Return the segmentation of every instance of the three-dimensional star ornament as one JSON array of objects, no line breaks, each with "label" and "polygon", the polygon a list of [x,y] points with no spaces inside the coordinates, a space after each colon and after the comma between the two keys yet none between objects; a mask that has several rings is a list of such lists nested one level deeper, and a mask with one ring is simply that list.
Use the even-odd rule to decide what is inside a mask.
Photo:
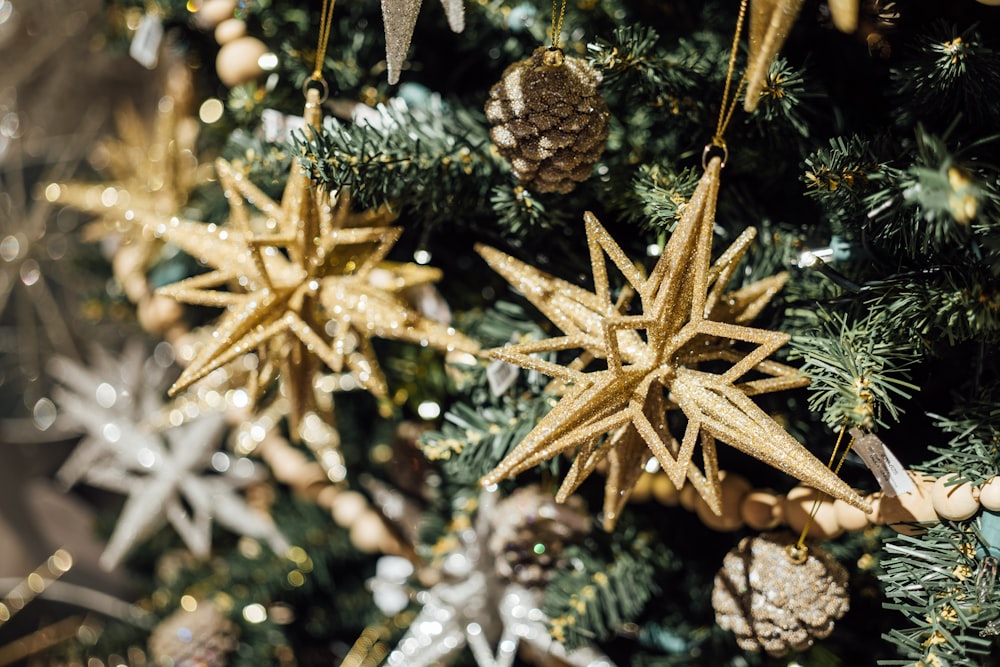
[{"label": "three-dimensional star ornament", "polygon": [[[385,209],[354,214],[346,191],[334,199],[313,186],[298,161],[293,162],[280,206],[222,159],[216,168],[231,208],[229,224],[220,226],[173,218],[165,222],[154,214],[135,210],[135,219],[214,270],[162,287],[159,292],[185,303],[225,308],[209,340],[194,357],[170,390],[172,395],[246,353],[256,352],[261,360],[260,380],[279,376],[291,399],[291,418],[296,425],[305,414],[316,411],[313,385],[320,360],[336,373],[348,370],[362,387],[385,401],[389,392],[370,341],[373,336],[429,345],[442,350],[478,351],[477,344],[450,327],[418,314],[399,295],[404,289],[438,280],[440,273],[432,268],[387,263],[383,260],[401,234],[401,228],[386,226],[393,216]],[[312,91],[304,113],[308,125],[319,130],[321,117],[316,91]],[[251,216],[250,204],[264,215]],[[253,382],[263,390],[266,382]]]},{"label": "three-dimensional star ornament", "polygon": [[[83,231],[83,240],[94,241],[112,237],[128,248],[134,263],[129,265],[144,272],[155,259],[162,244],[150,234],[125,219],[125,211],[135,209],[154,213],[164,219],[179,214],[193,189],[207,180],[209,165],[199,163],[195,150],[200,121],[185,112],[190,96],[190,74],[185,66],[179,65],[171,70],[168,92],[159,99],[152,128],[147,128],[137,110],[129,104],[114,110],[118,138],[104,140],[100,145],[100,153],[107,161],[108,181],[92,183],[80,182],[53,183],[44,191],[49,201],[94,215],[95,219]],[[117,276],[124,286],[129,286],[128,276]]]},{"label": "three-dimensional star ornament", "polygon": [[[721,163],[716,157],[709,164],[653,271],[647,277],[633,264],[591,213],[585,217],[595,291],[590,292],[540,272],[488,247],[478,251],[566,335],[489,350],[492,357],[547,374],[564,384],[556,405],[534,428],[481,482],[485,485],[496,483],[567,451],[575,450],[575,459],[556,497],[565,500],[606,456],[611,461],[605,501],[605,527],[611,527],[642,469],[644,450],[649,449],[678,488],[688,479],[716,514],[721,511],[719,477],[715,443],[718,439],[835,497],[865,509],[865,501],[751,400],[750,396],[804,385],[805,380],[792,368],[767,358],[788,340],[788,334],[746,326],[782,284],[783,275],[760,282],[728,295],[722,293],[755,232],[748,230],[712,265],[711,247]],[[641,303],[641,315],[622,314],[623,304],[612,299],[605,256],[611,259]],[[584,355],[565,366],[539,358],[538,353],[562,351],[582,348]],[[680,442],[670,433],[666,414],[679,409],[688,420]],[[732,364],[720,373],[698,369],[707,362]],[[701,443],[704,470],[693,464],[694,449]],[[584,371],[590,359],[605,360],[603,368]],[[752,371],[758,378],[739,382]]]},{"label": "three-dimensional star ornament", "polygon": [[232,459],[217,448],[227,427],[222,413],[208,414],[175,427],[150,427],[148,420],[155,417],[161,408],[162,372],[148,365],[140,346],[132,345],[117,358],[104,351],[96,351],[90,369],[60,356],[50,363],[50,372],[61,384],[53,393],[64,417],[83,430],[84,437],[56,475],[67,488],[80,482],[129,496],[100,562],[103,568],[113,571],[130,550],[166,522],[170,522],[195,556],[208,557],[211,545],[211,527],[213,520],[235,533],[266,541],[276,553],[284,554],[289,545],[270,517],[250,507],[237,491],[258,479],[250,459]]}]

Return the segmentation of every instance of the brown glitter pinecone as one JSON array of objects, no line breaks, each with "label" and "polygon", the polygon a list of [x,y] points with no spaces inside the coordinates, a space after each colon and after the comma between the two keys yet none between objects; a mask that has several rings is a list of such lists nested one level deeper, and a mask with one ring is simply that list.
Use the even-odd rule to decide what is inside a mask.
[{"label": "brown glitter pinecone", "polygon": [[822,639],[832,632],[835,621],[844,615],[849,607],[846,570],[826,551],[816,546],[810,546],[804,562],[796,564],[785,549],[797,541],[791,534],[773,533],[743,539],[738,546],[725,556],[722,567],[716,576],[712,599],[718,625],[735,633],[737,642],[742,649],[755,652],[763,650],[774,656],[784,656],[789,650],[804,651],[817,639]]},{"label": "brown glitter pinecone", "polygon": [[582,58],[567,57],[557,48],[538,47],[530,58],[510,65],[492,89],[484,110],[492,126],[490,135],[500,154],[507,158],[515,175],[525,186],[534,191],[567,193],[589,177],[593,166],[603,153],[608,133],[608,108],[597,88],[601,75]]},{"label": "brown glitter pinecone", "polygon": [[492,520],[493,530],[489,540],[489,550],[495,556],[495,571],[502,579],[529,587],[543,585],[548,582],[554,571],[566,565],[562,553],[566,546],[581,541],[591,530],[591,517],[583,500],[578,496],[571,496],[564,505],[557,503],[550,493],[545,492],[536,484],[518,489],[498,503]]},{"label": "brown glitter pinecone", "polygon": [[193,611],[179,609],[159,623],[153,631],[149,640],[149,651],[155,665],[178,667],[223,667],[227,664],[229,654],[237,648],[237,628],[211,600],[201,600]]}]

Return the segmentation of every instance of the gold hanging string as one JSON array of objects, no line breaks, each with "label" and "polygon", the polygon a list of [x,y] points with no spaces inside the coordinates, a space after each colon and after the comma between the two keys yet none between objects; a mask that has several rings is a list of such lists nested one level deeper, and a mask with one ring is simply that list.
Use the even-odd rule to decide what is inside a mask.
[{"label": "gold hanging string", "polygon": [[552,5],[552,12],[551,31],[552,29],[551,44],[553,49],[560,49],[560,39],[566,8],[566,0],[553,0]]},{"label": "gold hanging string", "polygon": [[[805,540],[812,522],[818,512],[820,505],[829,498],[828,494],[820,492],[814,501],[808,517],[796,544],[788,548],[790,557],[796,562],[804,562],[809,549],[805,544]],[[833,468],[833,473],[838,474],[854,443],[853,435],[834,469],[833,464],[847,428],[846,422],[840,430],[837,441],[831,455],[828,467]]]},{"label": "gold hanging string", "polygon": [[315,55],[313,70],[304,87],[306,89],[313,85],[318,85],[322,89],[321,96],[324,101],[328,93],[328,87],[322,76],[323,65],[332,27],[332,17],[335,5],[335,0],[324,0],[321,12],[318,42]]},{"label": "gold hanging string", "polygon": [[742,0],[740,6],[737,22],[731,47],[723,95],[720,104],[719,116],[711,145],[721,149],[724,153],[723,160],[723,166],[726,160],[726,144],[723,136],[734,113],[745,82],[745,77],[740,78],[736,91],[730,96],[740,37],[745,19],[748,0]]}]

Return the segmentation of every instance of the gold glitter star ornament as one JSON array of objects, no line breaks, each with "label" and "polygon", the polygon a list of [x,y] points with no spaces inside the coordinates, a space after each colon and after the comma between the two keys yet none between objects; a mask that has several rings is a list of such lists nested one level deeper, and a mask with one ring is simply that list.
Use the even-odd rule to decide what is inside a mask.
[{"label": "gold glitter star ornament", "polygon": [[[353,213],[346,191],[335,198],[313,186],[297,161],[293,163],[281,204],[274,202],[227,162],[219,160],[216,168],[231,208],[229,224],[219,226],[172,218],[167,222],[137,210],[136,218],[161,238],[172,243],[210,267],[210,271],[161,288],[159,292],[185,303],[225,308],[207,342],[199,350],[170,391],[174,395],[211,372],[248,353],[256,352],[263,368],[281,367],[275,372],[292,395],[291,417],[294,422],[316,408],[312,390],[320,361],[336,373],[349,372],[361,387],[384,399],[389,393],[369,339],[374,336],[430,345],[438,349],[475,352],[479,346],[451,328],[418,314],[398,296],[403,289],[435,280],[439,274],[433,270],[388,264],[382,261],[400,236],[401,228],[387,226],[393,217],[387,210]],[[310,91],[314,98],[304,112],[309,126],[318,129],[321,121],[317,95]]]},{"label": "gold glitter star ornament", "polygon": [[[720,440],[835,497],[863,509],[866,502],[748,398],[753,395],[800,386],[806,382],[794,369],[767,358],[788,340],[788,334],[745,326],[781,283],[766,280],[725,296],[723,290],[755,233],[749,229],[712,265],[710,256],[721,161],[713,158],[654,269],[647,277],[633,264],[591,213],[585,216],[594,287],[590,292],[533,269],[494,249],[481,247],[479,252],[566,335],[490,350],[492,357],[549,375],[562,384],[560,400],[515,449],[481,480],[484,485],[494,484],[569,450],[576,454],[556,499],[566,499],[605,457],[612,463],[606,491],[605,527],[611,526],[637,479],[647,448],[678,487],[688,479],[715,512],[720,513],[720,483],[715,445]],[[610,258],[640,302],[640,315],[623,314],[624,300],[612,300],[605,257]],[[585,354],[566,366],[540,359],[538,353],[561,352],[581,348]],[[680,441],[671,434],[665,418],[668,410],[681,410],[688,423]],[[719,373],[698,368],[706,362],[731,364]],[[693,464],[694,449],[701,444],[703,470]],[[603,359],[606,365],[595,370],[585,370],[590,359]],[[757,378],[741,381],[751,371]]]}]

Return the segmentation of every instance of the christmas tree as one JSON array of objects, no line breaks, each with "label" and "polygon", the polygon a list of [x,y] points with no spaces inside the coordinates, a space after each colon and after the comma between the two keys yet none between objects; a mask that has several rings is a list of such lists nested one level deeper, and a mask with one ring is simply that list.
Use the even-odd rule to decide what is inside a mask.
[{"label": "christmas tree", "polygon": [[1000,151],[1000,8],[992,1],[785,0],[635,1],[442,0],[442,7],[407,1],[163,0],[0,2],[0,125],[0,258],[2,530],[9,554],[0,562],[0,665],[480,665],[998,665],[1000,522]]}]

